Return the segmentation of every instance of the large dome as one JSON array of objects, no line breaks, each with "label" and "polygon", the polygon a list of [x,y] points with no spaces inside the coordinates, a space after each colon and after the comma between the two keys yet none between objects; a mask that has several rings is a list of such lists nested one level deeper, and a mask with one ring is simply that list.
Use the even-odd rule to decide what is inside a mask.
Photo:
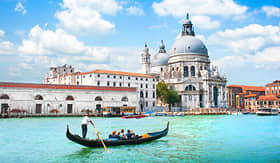
[{"label": "large dome", "polygon": [[189,54],[195,54],[204,55],[208,55],[208,52],[206,47],[202,41],[194,36],[190,35],[186,35],[182,36],[176,40],[171,49],[171,55],[180,54],[180,53]]}]

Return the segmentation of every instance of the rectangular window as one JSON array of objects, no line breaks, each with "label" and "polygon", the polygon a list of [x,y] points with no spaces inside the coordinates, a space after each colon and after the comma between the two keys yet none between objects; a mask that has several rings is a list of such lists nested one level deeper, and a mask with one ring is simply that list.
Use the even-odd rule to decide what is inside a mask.
[{"label": "rectangular window", "polygon": [[148,88],[148,84],[146,84],[146,88]]},{"label": "rectangular window", "polygon": [[119,84],[120,88],[122,85],[121,81]]},{"label": "rectangular window", "polygon": [[128,87],[130,87],[130,83],[128,83]]},{"label": "rectangular window", "polygon": [[146,107],[148,107],[148,102],[146,100]]},{"label": "rectangular window", "polygon": [[90,76],[91,77],[92,77],[91,73]]},{"label": "rectangular window", "polygon": [[155,92],[153,92],[153,98],[155,98]]},{"label": "rectangular window", "polygon": [[146,78],[146,81],[148,81],[148,78]]},{"label": "rectangular window", "polygon": [[97,81],[97,86],[100,86],[100,81]]},{"label": "rectangular window", "polygon": [[137,80],[138,80],[137,76],[136,79]]},{"label": "rectangular window", "polygon": [[141,84],[140,87],[143,88],[143,84]]},{"label": "rectangular window", "polygon": [[120,79],[122,79],[122,76],[120,76]]},{"label": "rectangular window", "polygon": [[116,82],[113,82],[113,86],[115,87],[116,86]]},{"label": "rectangular window", "polygon": [[153,84],[153,89],[155,89],[155,84]]},{"label": "rectangular window", "polygon": [[110,86],[110,82],[108,80],[107,85],[108,86]]},{"label": "rectangular window", "polygon": [[153,102],[153,107],[155,107],[155,102]]},{"label": "rectangular window", "polygon": [[188,71],[188,66],[185,66],[184,69],[184,77],[188,77],[189,76]]},{"label": "rectangular window", "polygon": [[148,92],[146,92],[146,98],[148,98]]}]

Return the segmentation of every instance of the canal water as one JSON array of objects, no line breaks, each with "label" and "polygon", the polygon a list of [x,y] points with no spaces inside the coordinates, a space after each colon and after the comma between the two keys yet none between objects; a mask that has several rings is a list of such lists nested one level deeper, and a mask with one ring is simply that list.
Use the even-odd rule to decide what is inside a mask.
[{"label": "canal water", "polygon": [[[98,130],[105,139],[112,130],[128,129],[132,129],[138,134],[143,134],[146,132],[159,131],[165,128],[168,120],[170,124],[169,132],[167,136],[153,142],[137,145],[113,147],[109,147],[109,152],[104,152],[104,148],[87,148],[69,141],[65,136],[66,126],[69,123],[72,133],[81,133],[80,126],[81,117],[53,118],[28,118],[0,119],[0,162],[86,162],[263,162],[280,162],[280,116],[272,116],[262,117],[254,115],[219,115],[215,116],[196,116],[174,117],[151,117],[140,119],[100,118],[92,117]],[[96,138],[95,130],[89,126],[88,137]]]}]

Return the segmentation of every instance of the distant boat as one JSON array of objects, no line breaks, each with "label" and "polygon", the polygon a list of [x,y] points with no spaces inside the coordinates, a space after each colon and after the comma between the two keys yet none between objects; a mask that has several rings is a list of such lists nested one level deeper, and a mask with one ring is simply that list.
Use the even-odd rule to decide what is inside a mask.
[{"label": "distant boat", "polygon": [[141,115],[134,115],[122,116],[122,119],[126,119],[137,118],[137,119],[140,118],[144,118],[149,116],[147,115],[143,115],[145,114]]},{"label": "distant boat", "polygon": [[264,108],[260,109],[255,113],[260,116],[273,115],[278,115],[278,110],[277,109],[269,108]]},{"label": "distant boat", "polygon": [[249,114],[251,112],[247,111],[243,111],[242,114]]}]

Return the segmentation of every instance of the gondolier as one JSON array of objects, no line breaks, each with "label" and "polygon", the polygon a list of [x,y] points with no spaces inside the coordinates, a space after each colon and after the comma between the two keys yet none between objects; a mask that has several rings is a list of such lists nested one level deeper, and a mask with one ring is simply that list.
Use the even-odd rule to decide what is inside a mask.
[{"label": "gondolier", "polygon": [[94,127],[94,123],[89,119],[89,113],[87,113],[85,117],[84,116],[81,123],[82,133],[83,138],[86,138],[87,132],[87,127],[88,123],[91,123]]}]

